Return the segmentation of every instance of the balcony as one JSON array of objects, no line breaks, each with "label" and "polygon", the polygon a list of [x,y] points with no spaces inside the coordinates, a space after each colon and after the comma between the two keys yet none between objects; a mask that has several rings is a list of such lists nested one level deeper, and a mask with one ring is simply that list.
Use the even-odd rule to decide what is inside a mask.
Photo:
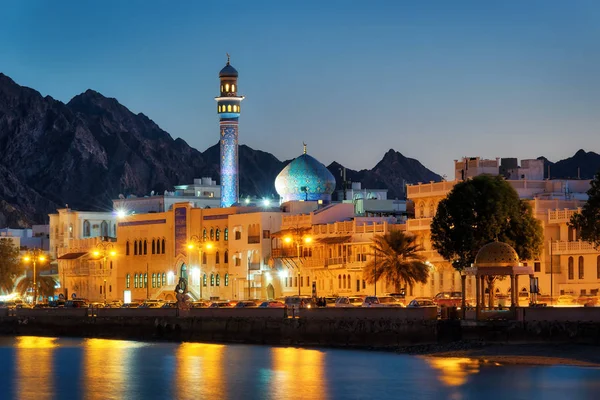
[{"label": "balcony", "polygon": [[433,218],[417,218],[413,219],[408,219],[407,222],[407,231],[429,230],[431,225],[432,219]]},{"label": "balcony", "polygon": [[248,236],[248,244],[259,244],[260,242],[260,235],[255,235],[251,236]]},{"label": "balcony", "polygon": [[581,207],[577,209],[552,210],[548,210],[548,223],[552,224],[553,223],[564,223],[569,222],[572,216],[577,213],[581,211]]},{"label": "balcony", "polygon": [[557,241],[552,243],[552,255],[569,255],[592,254],[600,254],[600,250],[597,250],[592,243],[588,242],[580,241]]},{"label": "balcony", "polygon": [[425,197],[440,196],[445,197],[448,193],[453,188],[457,181],[447,181],[443,182],[434,182],[426,184],[411,185],[407,187],[407,198],[410,199],[421,198]]}]

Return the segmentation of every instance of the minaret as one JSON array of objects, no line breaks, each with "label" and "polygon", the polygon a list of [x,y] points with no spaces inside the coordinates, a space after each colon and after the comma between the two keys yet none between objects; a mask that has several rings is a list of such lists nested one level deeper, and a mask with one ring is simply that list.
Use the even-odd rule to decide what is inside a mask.
[{"label": "minaret", "polygon": [[220,152],[221,158],[220,162],[221,180],[221,207],[229,207],[238,202],[239,196],[239,175],[238,152],[238,121],[240,114],[240,105],[244,97],[237,95],[237,84],[238,72],[230,64],[230,57],[227,53],[227,65],[219,72],[220,84],[220,96],[215,98],[218,104],[218,112],[220,120]]}]

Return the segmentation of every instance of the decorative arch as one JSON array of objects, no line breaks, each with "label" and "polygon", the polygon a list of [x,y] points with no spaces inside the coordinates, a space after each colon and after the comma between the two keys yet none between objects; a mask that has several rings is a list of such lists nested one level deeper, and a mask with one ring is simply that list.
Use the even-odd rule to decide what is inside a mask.
[{"label": "decorative arch", "polygon": [[573,278],[574,280],[574,261],[573,257],[569,257],[568,260],[568,279],[572,280]]},{"label": "decorative arch", "polygon": [[83,236],[86,237],[90,237],[91,235],[91,225],[89,221],[90,220],[84,220],[83,225]]}]

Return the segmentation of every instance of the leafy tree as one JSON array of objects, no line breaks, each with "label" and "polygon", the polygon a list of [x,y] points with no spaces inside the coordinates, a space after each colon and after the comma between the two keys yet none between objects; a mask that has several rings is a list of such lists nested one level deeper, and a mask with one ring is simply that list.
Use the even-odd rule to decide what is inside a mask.
[{"label": "leafy tree", "polygon": [[596,174],[591,182],[591,188],[587,191],[588,199],[580,212],[573,215],[570,220],[569,225],[577,229],[582,240],[590,242],[594,244],[596,248],[600,247],[600,169]]},{"label": "leafy tree", "polygon": [[19,248],[15,246],[12,240],[3,238],[4,239],[0,239],[0,292],[9,293],[14,289],[15,280],[22,272],[22,267],[19,256]]},{"label": "leafy tree", "polygon": [[[55,278],[51,276],[43,275],[39,275],[39,272],[36,281],[38,287],[37,294],[38,298],[40,296],[44,297],[53,296],[57,282]],[[19,280],[16,286],[16,290],[23,298],[29,290],[33,288],[33,281],[32,277],[28,274]]]},{"label": "leafy tree", "polygon": [[[431,236],[433,247],[444,259],[450,262],[459,271],[471,265],[481,247],[495,240],[507,243],[513,247],[521,259],[532,259],[538,255],[543,241],[543,232],[540,222],[536,220],[529,204],[525,201],[521,200],[512,186],[500,176],[481,175],[456,184],[446,198],[439,203],[437,211],[431,223]],[[489,279],[488,284],[491,300],[493,297],[493,279]]]},{"label": "leafy tree", "polygon": [[423,257],[418,254],[418,251],[423,250],[415,243],[416,237],[407,235],[401,231],[392,231],[384,235],[375,236],[373,239],[372,249],[376,252],[376,258],[377,264],[375,264],[375,258],[370,260],[365,266],[364,271],[364,278],[369,284],[379,280],[383,277],[388,281],[395,285],[396,291],[400,291],[403,283],[411,286],[417,283],[426,283],[429,275],[429,268]]}]

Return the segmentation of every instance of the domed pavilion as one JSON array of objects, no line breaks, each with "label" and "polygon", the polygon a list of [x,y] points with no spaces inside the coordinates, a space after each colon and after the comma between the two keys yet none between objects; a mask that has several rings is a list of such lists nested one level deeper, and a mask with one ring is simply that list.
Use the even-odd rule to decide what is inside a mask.
[{"label": "domed pavilion", "polygon": [[506,243],[496,241],[487,244],[480,249],[476,256],[475,261],[470,268],[465,268],[461,277],[463,297],[463,318],[465,314],[465,284],[466,276],[475,276],[476,288],[476,319],[482,319],[482,311],[494,309],[493,304],[486,305],[485,300],[485,286],[486,280],[493,282],[493,279],[500,276],[510,276],[511,296],[511,309],[513,310],[517,307],[518,277],[521,275],[533,275],[533,268],[524,266],[520,263],[518,255],[514,248]]},{"label": "domed pavilion", "polygon": [[321,163],[313,157],[306,153],[306,145],[304,145],[304,153],[292,161],[280,172],[275,181],[275,187],[283,202],[294,201],[316,201],[322,204],[329,204],[331,201],[331,196],[335,189],[336,182],[334,177],[328,169]]}]

